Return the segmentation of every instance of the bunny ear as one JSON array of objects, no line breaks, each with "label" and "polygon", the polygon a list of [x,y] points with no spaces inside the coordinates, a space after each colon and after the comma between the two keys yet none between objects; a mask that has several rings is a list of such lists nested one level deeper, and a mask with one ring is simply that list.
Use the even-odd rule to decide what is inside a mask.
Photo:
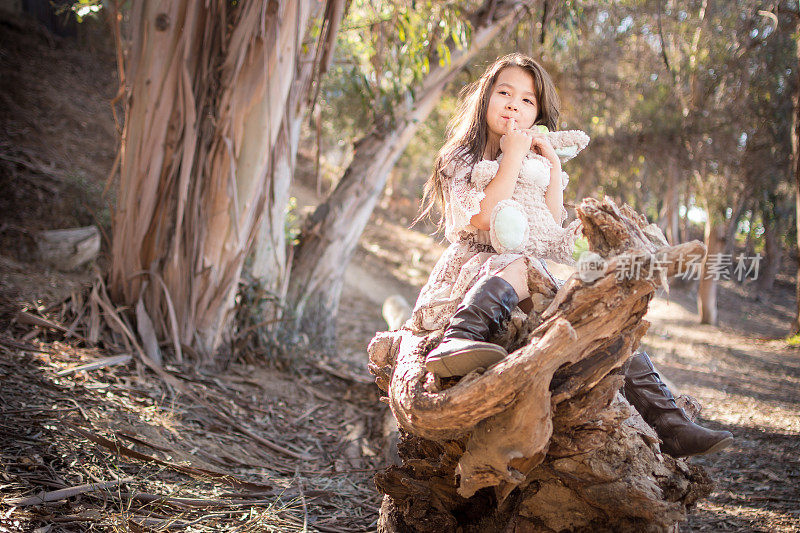
[{"label": "bunny ear", "polygon": [[548,138],[553,146],[562,163],[567,161],[575,156],[588,145],[590,139],[586,133],[580,130],[567,130],[563,131],[557,131],[548,133]]}]

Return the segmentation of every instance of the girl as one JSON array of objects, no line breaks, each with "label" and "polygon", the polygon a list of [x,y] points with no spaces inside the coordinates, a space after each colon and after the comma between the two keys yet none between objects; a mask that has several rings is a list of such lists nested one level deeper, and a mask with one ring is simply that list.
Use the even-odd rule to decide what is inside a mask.
[{"label": "girl", "polygon": [[[439,329],[448,325],[443,341],[426,359],[427,369],[439,376],[463,375],[476,368],[489,366],[508,355],[502,347],[486,342],[508,318],[519,302],[529,298],[527,271],[532,266],[547,271],[540,259],[546,257],[562,262],[571,262],[574,242],[580,228],[580,221],[575,221],[567,228],[560,227],[566,217],[562,192],[567,180],[549,135],[533,130],[535,124],[555,131],[559,114],[559,100],[552,80],[543,68],[531,58],[517,53],[496,60],[478,81],[465,89],[458,112],[448,127],[448,139],[437,157],[432,175],[426,184],[425,205],[420,218],[429,213],[436,202],[442,205],[443,215],[439,222],[451,244],[435,267],[419,297],[412,315],[412,329],[419,331]],[[518,251],[510,251],[495,241],[494,222],[500,208],[521,193],[527,193],[528,236]],[[582,134],[581,148],[589,142],[586,134]]]},{"label": "girl", "polygon": [[[426,356],[426,368],[439,377],[460,376],[480,367],[489,367],[508,355],[503,347],[487,342],[505,324],[518,304],[530,297],[527,279],[528,268],[536,268],[548,275],[543,258],[569,263],[581,222],[575,221],[566,228],[561,226],[567,215],[562,202],[567,179],[553,143],[576,144],[575,132],[541,133],[539,127],[556,130],[559,113],[559,100],[552,79],[536,61],[519,53],[498,58],[478,80],[462,91],[460,107],[448,126],[447,142],[437,155],[433,173],[426,184],[423,208],[418,220],[429,214],[437,202],[442,208],[439,224],[451,244],[436,265],[419,296],[408,325],[416,334],[445,328],[442,342]],[[644,352],[639,352],[626,365],[625,395],[663,439],[665,452],[678,456],[705,453],[726,447],[733,439],[729,432],[707,430],[691,422],[658,377]],[[521,197],[528,201],[513,204],[524,210],[528,225],[524,241],[512,251],[498,241],[494,226],[501,209]],[[581,131],[576,143],[585,148],[588,138]]]}]

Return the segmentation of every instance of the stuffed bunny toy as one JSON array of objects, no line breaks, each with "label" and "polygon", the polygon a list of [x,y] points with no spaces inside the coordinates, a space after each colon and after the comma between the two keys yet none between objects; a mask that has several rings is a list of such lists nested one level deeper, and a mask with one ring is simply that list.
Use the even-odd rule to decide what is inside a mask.
[{"label": "stuffed bunny toy", "polygon": [[[490,218],[490,241],[498,253],[520,253],[525,255],[551,259],[560,263],[573,264],[572,253],[574,242],[580,231],[580,221],[574,221],[565,228],[560,227],[567,215],[566,210],[562,208],[561,220],[557,223],[545,204],[545,192],[550,182],[551,163],[544,157],[531,151],[525,156],[512,197],[499,202],[492,211]],[[589,136],[581,130],[572,130],[549,132],[545,126],[534,126],[548,137],[562,163],[573,158],[588,145]],[[493,179],[498,170],[501,154],[497,161],[484,160],[476,164],[472,171],[471,180],[474,186],[481,190]],[[562,171],[562,188],[567,188],[568,175]]]}]

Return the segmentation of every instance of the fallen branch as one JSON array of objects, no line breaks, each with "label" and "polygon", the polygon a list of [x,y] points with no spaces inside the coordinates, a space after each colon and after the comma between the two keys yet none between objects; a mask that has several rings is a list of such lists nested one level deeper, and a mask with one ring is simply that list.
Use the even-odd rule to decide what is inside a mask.
[{"label": "fallen branch", "polygon": [[57,372],[57,376],[65,376],[76,372],[93,370],[112,366],[121,365],[129,362],[132,358],[132,354],[120,354],[115,356],[104,358],[93,362],[62,370]]},{"label": "fallen branch", "polygon": [[45,503],[57,501],[75,496],[84,493],[104,490],[124,483],[128,483],[134,480],[134,478],[125,478],[123,479],[99,483],[90,483],[42,493],[35,496],[19,499],[6,500],[7,504],[23,507],[25,506],[40,505]]}]

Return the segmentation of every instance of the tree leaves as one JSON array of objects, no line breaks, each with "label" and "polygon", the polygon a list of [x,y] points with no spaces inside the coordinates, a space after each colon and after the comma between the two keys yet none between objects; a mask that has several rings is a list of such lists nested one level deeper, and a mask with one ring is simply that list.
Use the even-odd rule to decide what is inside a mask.
[{"label": "tree leaves", "polygon": [[[473,30],[459,3],[393,1],[377,3],[362,0],[353,0],[340,33],[337,48],[337,62],[350,62],[353,66],[350,70],[333,69],[324,86],[326,101],[337,104],[343,99],[357,99],[361,104],[360,117],[369,122],[392,120],[397,106],[407,106],[413,98],[413,89],[430,71],[432,63],[444,66],[450,63],[452,47],[461,50],[468,45]],[[358,78],[358,83],[347,83],[345,77]],[[336,93],[335,87],[348,89],[345,93]]]}]

